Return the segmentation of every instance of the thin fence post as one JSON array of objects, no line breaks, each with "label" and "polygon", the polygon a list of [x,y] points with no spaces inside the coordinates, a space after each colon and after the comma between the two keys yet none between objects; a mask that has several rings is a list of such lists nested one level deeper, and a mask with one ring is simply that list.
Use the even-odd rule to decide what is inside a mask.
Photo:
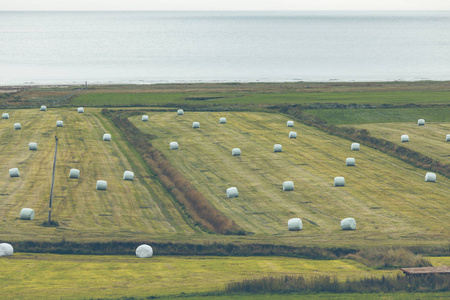
[{"label": "thin fence post", "polygon": [[51,215],[52,207],[53,193],[55,174],[56,161],[57,153],[57,149],[58,139],[56,135],[55,138],[55,152],[53,168],[52,181],[51,189],[49,206],[49,210],[48,221],[49,225],[51,225]]}]

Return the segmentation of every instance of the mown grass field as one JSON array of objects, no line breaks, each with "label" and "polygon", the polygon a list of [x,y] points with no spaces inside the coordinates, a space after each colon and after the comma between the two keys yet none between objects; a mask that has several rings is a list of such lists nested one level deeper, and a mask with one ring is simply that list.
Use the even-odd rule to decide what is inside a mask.
[{"label": "mown grass field", "polygon": [[[380,123],[355,125],[354,127],[361,129],[367,129],[371,134],[373,136],[382,138],[409,148],[416,151],[433,158],[445,164],[450,164],[450,142],[446,142],[446,135],[450,133],[450,122],[426,122],[426,126],[418,126],[417,122],[399,123]],[[409,142],[401,142],[401,135],[409,135]]]},{"label": "mown grass field", "polygon": [[[296,123],[294,128],[286,127],[287,117],[279,114],[236,112],[186,112],[184,116],[177,116],[176,112],[166,113],[149,113],[149,122],[140,122],[140,115],[129,119],[143,131],[157,136],[152,142],[166,155],[174,166],[178,169],[219,209],[248,231],[255,234],[244,238],[250,240],[266,239],[274,243],[308,244],[333,246],[338,245],[423,244],[447,244],[449,236],[448,226],[449,212],[448,192],[450,188],[450,180],[443,178],[434,184],[424,182],[425,170],[418,169],[382,153],[362,146],[361,151],[350,151],[350,141],[331,136],[313,128]],[[346,217],[353,217],[358,221],[357,231],[341,231],[339,221]],[[304,229],[299,232],[287,232],[287,220],[294,217],[302,217]],[[227,188],[235,185],[239,191],[239,198],[228,199],[225,192]],[[332,185],[335,176],[345,176],[346,186],[338,189]],[[295,182],[295,191],[283,193],[282,182],[288,180]],[[348,157],[355,157],[357,167],[347,167],[344,160]],[[274,154],[272,146],[277,143],[283,144],[283,152]],[[231,149],[237,147],[243,151],[240,157],[231,157]],[[171,141],[178,141],[180,150],[168,150]],[[298,139],[289,139],[288,134],[292,130],[298,132]],[[192,129],[192,121],[200,122],[200,129]],[[227,117],[227,124],[219,124],[219,117]]]},{"label": "mown grass field", "polygon": [[[133,256],[88,256],[17,253],[10,257],[0,258],[0,289],[3,299],[20,299],[74,299],[163,296],[222,291],[226,283],[234,281],[271,276],[313,276],[326,275],[344,280],[350,278],[394,276],[402,272],[398,270],[374,270],[352,260],[316,260],[274,257],[184,257],[158,256],[155,248],[155,256],[150,259],[139,259]],[[437,266],[450,263],[450,257],[429,258]]]},{"label": "mown grass field", "polygon": [[157,248],[154,257],[150,259],[141,259],[131,256],[86,256],[15,253],[12,257],[0,259],[0,267],[2,271],[0,285],[0,292],[12,299],[38,299],[42,298],[51,299],[68,299],[105,298],[117,296],[138,297],[172,295],[222,290],[227,282],[245,279],[272,276],[296,275],[313,276],[323,275],[336,276],[343,279],[370,276],[394,275],[399,274],[400,270],[373,270],[351,260],[342,260],[322,261],[291,258],[265,257],[185,257],[157,256]]},{"label": "mown grass field", "polygon": [[[0,167],[1,180],[0,189],[0,235],[3,240],[60,240],[64,238],[80,241],[96,241],[116,239],[143,239],[151,235],[170,236],[194,234],[197,230],[188,224],[183,216],[136,154],[134,150],[128,147],[112,124],[101,116],[99,109],[86,109],[84,114],[77,113],[76,109],[53,109],[43,112],[37,109],[9,110],[10,119],[0,119],[0,159],[2,163]],[[59,139],[52,216],[61,226],[54,228],[44,227],[40,225],[48,219],[48,209],[56,134]],[[19,219],[20,210],[25,207],[33,208],[35,212],[35,220],[29,221]],[[124,170],[132,170],[135,174],[135,180],[125,182],[122,178]],[[96,191],[96,180],[105,180],[109,183],[106,191]],[[71,168],[79,169],[81,173],[80,179],[69,179],[69,172]],[[14,167],[19,168],[20,178],[10,178],[8,170]],[[28,149],[29,142],[38,142],[38,151],[32,151]],[[112,133],[112,142],[101,141],[104,133]],[[64,120],[64,127],[56,128],[56,120]],[[13,124],[18,122],[22,124],[22,130],[14,130]]]}]

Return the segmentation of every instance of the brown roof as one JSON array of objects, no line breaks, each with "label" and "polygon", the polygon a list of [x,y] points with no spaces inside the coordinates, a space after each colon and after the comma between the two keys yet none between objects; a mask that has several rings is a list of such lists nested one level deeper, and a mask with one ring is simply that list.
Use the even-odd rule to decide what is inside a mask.
[{"label": "brown roof", "polygon": [[443,266],[439,267],[427,267],[407,268],[399,268],[406,274],[450,274],[450,267],[448,266]]}]

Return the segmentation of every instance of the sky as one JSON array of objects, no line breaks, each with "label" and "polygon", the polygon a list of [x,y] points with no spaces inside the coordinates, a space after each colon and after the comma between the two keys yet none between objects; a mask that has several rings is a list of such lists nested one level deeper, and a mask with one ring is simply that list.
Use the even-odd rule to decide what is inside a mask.
[{"label": "sky", "polygon": [[54,10],[59,11],[69,11],[130,10],[450,10],[450,0],[0,0],[0,11],[50,11]]}]

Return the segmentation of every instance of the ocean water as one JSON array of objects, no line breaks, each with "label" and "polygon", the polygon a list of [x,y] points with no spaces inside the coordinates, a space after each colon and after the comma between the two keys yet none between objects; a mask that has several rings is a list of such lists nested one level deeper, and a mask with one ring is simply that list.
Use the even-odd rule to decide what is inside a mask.
[{"label": "ocean water", "polygon": [[0,85],[33,84],[118,83],[197,82],[300,81],[383,81],[406,80],[450,80],[450,12],[365,12],[0,12]]}]

